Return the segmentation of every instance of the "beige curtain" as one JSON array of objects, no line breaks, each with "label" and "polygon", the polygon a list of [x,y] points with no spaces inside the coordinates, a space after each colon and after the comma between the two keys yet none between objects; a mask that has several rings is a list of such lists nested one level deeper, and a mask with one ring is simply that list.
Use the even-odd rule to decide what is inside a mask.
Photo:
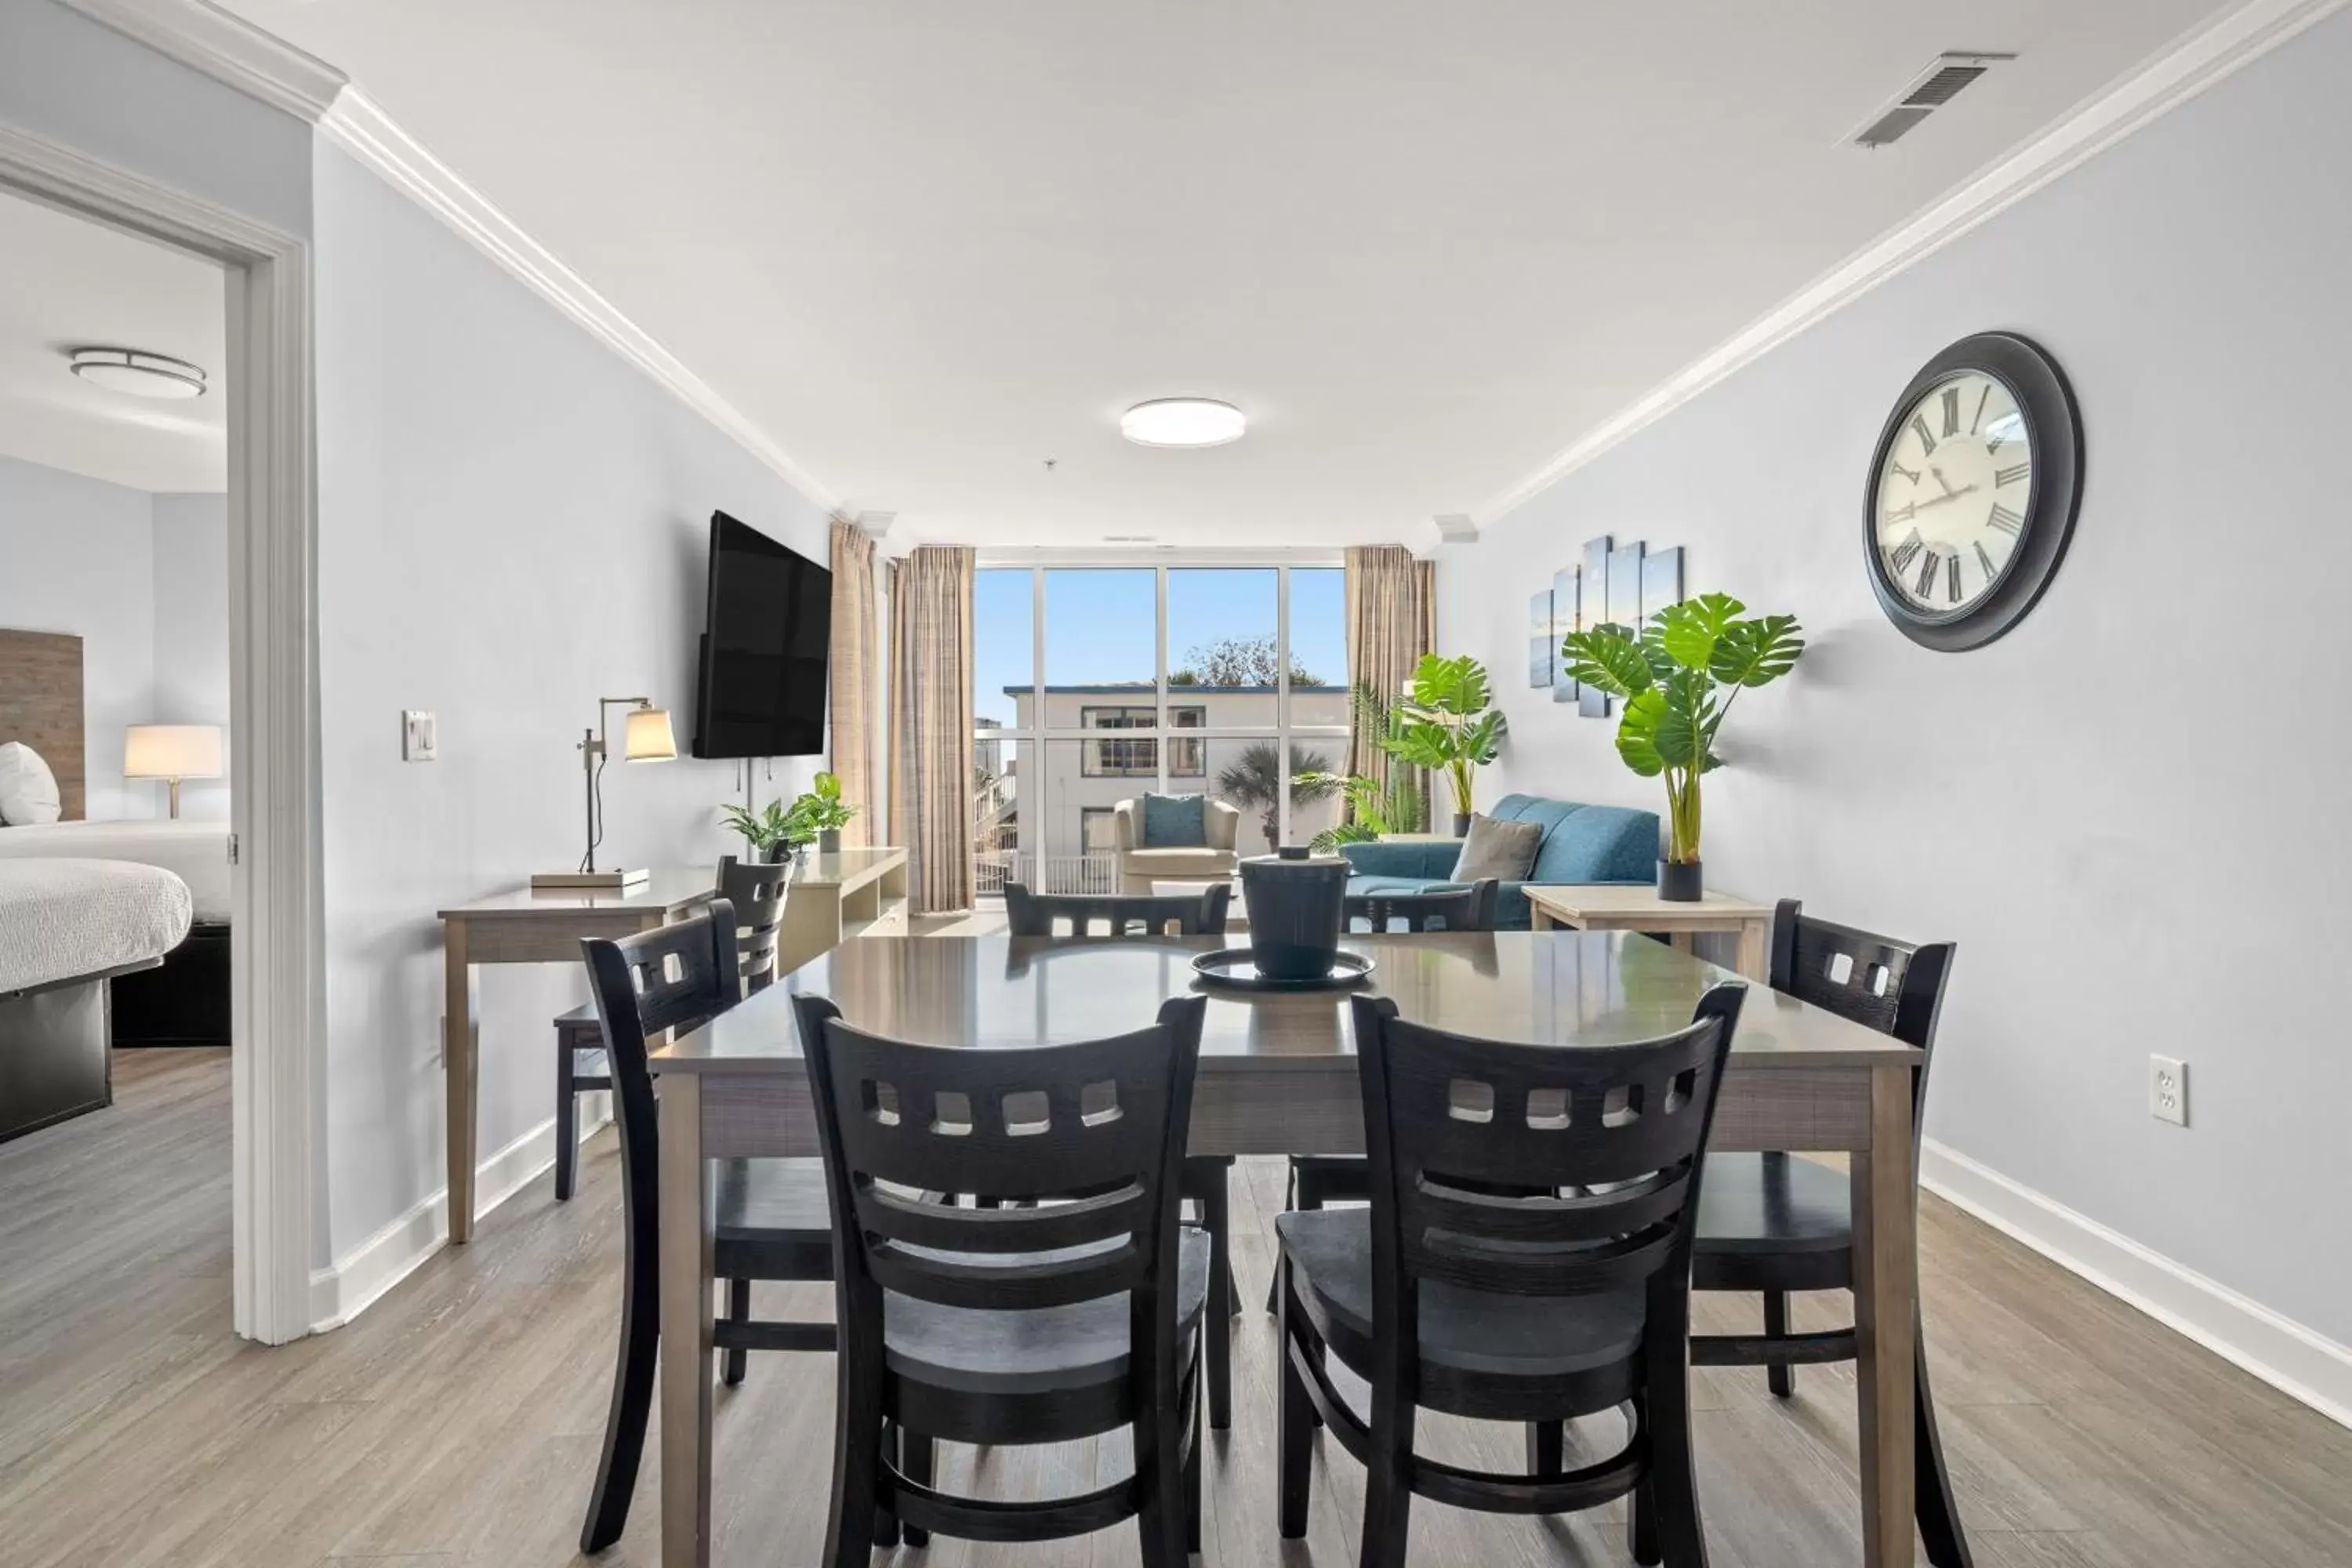
[{"label": "beige curtain", "polygon": [[[1393,703],[1404,689],[1421,656],[1434,650],[1435,616],[1433,563],[1415,559],[1402,546],[1349,546],[1345,554],[1345,609],[1350,679],[1370,683],[1386,703]],[[1359,718],[1352,718],[1347,771],[1388,784],[1402,766],[1380,749]],[[1411,770],[1426,801],[1432,782],[1423,770]],[[1438,813],[1451,808],[1442,802],[1431,801],[1428,826],[1435,828]]]},{"label": "beige curtain", "polygon": [[909,849],[910,907],[916,914],[971,909],[974,900],[972,806],[974,716],[972,687],[974,552],[971,547],[920,546],[896,570],[891,604],[889,734],[890,824],[895,841]]},{"label": "beige curtain", "polygon": [[831,530],[832,591],[830,673],[831,763],[842,783],[845,799],[859,809],[842,832],[845,847],[873,847],[880,838],[885,804],[876,797],[877,717],[881,709],[882,681],[873,540],[854,523],[835,520]]}]

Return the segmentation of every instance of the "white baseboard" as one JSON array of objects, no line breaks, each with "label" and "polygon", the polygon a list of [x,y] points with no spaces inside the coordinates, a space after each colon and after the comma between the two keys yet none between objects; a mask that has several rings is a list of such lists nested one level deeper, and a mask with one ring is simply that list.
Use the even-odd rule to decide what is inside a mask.
[{"label": "white baseboard", "polygon": [[[446,1188],[437,1190],[326,1268],[311,1272],[311,1332],[322,1332],[346,1325],[447,1243]],[[478,1165],[476,1215],[483,1216],[553,1167],[556,1142],[552,1117],[490,1155]],[[581,1097],[581,1142],[611,1121],[610,1110],[598,1106],[602,1094]]]},{"label": "white baseboard", "polygon": [[1921,1185],[2088,1281],[2337,1423],[2352,1428],[2352,1350],[1929,1138],[1921,1143]]}]

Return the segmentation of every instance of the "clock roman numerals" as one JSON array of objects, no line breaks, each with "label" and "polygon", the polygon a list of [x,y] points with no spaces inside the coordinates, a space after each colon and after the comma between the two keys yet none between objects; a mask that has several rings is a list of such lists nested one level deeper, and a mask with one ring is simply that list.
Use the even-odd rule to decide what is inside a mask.
[{"label": "clock roman numerals", "polygon": [[1924,601],[1931,595],[1940,558],[1932,552],[1925,552],[1916,587],[1916,595]]},{"label": "clock roman numerals", "polygon": [[1958,434],[1960,388],[1955,384],[1943,388],[1941,394],[1943,437],[1949,438]]},{"label": "clock roman numerals", "polygon": [[2003,488],[2025,480],[2031,473],[2031,462],[2021,462],[1996,470],[1995,484],[1997,488]]},{"label": "clock roman numerals", "polygon": [[1961,577],[1961,565],[1959,556],[1956,553],[1945,558],[1947,595],[1949,602],[1956,605],[1962,599]]},{"label": "clock roman numerals", "polygon": [[1906,480],[1916,486],[1919,481],[1921,472],[1905,468],[1900,463],[1890,458],[1888,467],[1895,473],[1902,475]]},{"label": "clock roman numerals", "polygon": [[1980,541],[1973,542],[1973,549],[1986,579],[1990,584],[1997,574],[1995,564]]},{"label": "clock roman numerals", "polygon": [[1925,455],[1931,458],[1937,449],[1937,442],[1927,426],[1924,414],[1915,414],[1909,422],[1909,426],[1918,438]]},{"label": "clock roman numerals", "polygon": [[1983,414],[1989,400],[1991,386],[1989,382],[1981,388],[1974,416],[1971,421],[1969,431],[1971,435],[1977,434],[1981,425]]},{"label": "clock roman numerals", "polygon": [[1997,501],[1992,507],[1988,521],[1989,526],[2014,538],[2021,534],[2024,520],[2023,516]]},{"label": "clock roman numerals", "polygon": [[1914,558],[1920,554],[1924,547],[1924,541],[1916,530],[1891,552],[1890,561],[1897,575],[1905,573]]}]

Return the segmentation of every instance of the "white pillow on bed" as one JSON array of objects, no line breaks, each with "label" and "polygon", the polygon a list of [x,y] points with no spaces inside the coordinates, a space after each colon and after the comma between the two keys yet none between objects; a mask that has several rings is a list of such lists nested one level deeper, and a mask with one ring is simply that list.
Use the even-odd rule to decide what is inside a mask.
[{"label": "white pillow on bed", "polygon": [[59,819],[62,801],[54,773],[39,754],[20,742],[0,742],[0,824],[15,826],[55,823]]}]

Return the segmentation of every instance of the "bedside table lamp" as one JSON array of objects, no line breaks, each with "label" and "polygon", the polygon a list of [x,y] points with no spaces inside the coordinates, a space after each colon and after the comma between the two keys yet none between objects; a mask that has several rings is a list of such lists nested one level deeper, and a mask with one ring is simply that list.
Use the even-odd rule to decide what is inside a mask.
[{"label": "bedside table lamp", "polygon": [[216,725],[128,725],[125,733],[123,773],[125,779],[162,779],[168,784],[169,817],[176,821],[180,816],[180,784],[184,779],[218,779],[223,773],[222,730]]},{"label": "bedside table lamp", "polygon": [[611,706],[628,708],[625,720],[622,753],[625,763],[675,760],[677,750],[669,711],[653,707],[649,697],[600,698],[598,727],[585,731],[579,746],[585,775],[585,852],[575,871],[533,875],[531,887],[541,889],[619,891],[646,879],[648,873],[644,868],[598,870],[593,857],[603,837],[601,773],[609,754],[608,718]]}]

